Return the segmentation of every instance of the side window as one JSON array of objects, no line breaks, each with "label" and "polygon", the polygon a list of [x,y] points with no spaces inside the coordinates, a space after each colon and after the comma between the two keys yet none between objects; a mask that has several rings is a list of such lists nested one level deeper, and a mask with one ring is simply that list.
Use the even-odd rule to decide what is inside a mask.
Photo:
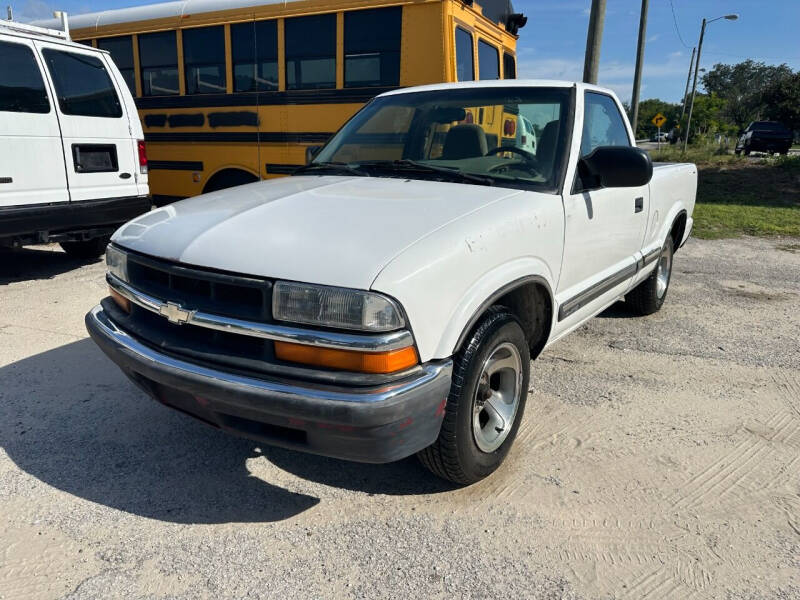
[{"label": "side window", "polygon": [[587,92],[585,97],[584,120],[581,147],[581,156],[586,156],[599,146],[631,146],[624,121],[614,100],[609,96],[597,93]]},{"label": "side window", "polygon": [[484,80],[496,80],[500,78],[499,73],[499,53],[497,48],[480,39],[478,42],[478,53],[479,79]]},{"label": "side window", "polygon": [[138,37],[142,87],[142,94],[146,96],[175,95],[180,93],[178,74],[176,35],[175,31],[141,34]]},{"label": "side window", "polygon": [[402,14],[402,7],[352,11],[344,14],[345,87],[382,86],[398,86],[400,78],[400,61]]},{"label": "side window", "polygon": [[226,93],[227,89],[226,84],[226,62],[224,34],[223,26],[208,27],[189,29],[184,29],[182,35],[184,67],[185,74],[186,94]]},{"label": "side window", "polygon": [[287,89],[305,89],[336,88],[336,14],[324,14],[311,16],[285,19],[285,44]]},{"label": "side window", "polygon": [[504,53],[503,57],[504,73],[504,79],[516,79],[516,64],[515,57],[508,53]]},{"label": "side window", "polygon": [[475,79],[473,48],[473,39],[471,34],[465,30],[457,27],[455,31],[456,61],[456,75],[457,81],[471,81]]},{"label": "side window", "polygon": [[0,111],[43,114],[50,112],[50,105],[42,76],[32,50],[25,45],[4,42],[0,42],[0,54],[3,58],[0,62]]},{"label": "side window", "polygon": [[132,95],[136,96],[132,36],[122,36],[124,37],[102,38],[97,40],[97,47],[110,53],[111,57],[122,75]]},{"label": "side window", "polygon": [[56,50],[47,48],[43,50],[43,55],[54,84],[57,99],[62,113],[69,115],[97,117],[118,118],[122,116],[122,109],[111,79],[102,61],[96,56]]},{"label": "side window", "polygon": [[274,90],[278,90],[278,57],[277,20],[231,24],[231,39],[234,83],[234,91],[239,92]]}]

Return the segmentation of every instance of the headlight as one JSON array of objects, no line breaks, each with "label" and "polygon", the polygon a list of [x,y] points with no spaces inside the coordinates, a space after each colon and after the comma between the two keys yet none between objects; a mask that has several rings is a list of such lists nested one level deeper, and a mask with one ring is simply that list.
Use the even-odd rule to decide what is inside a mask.
[{"label": "headlight", "polygon": [[108,244],[106,251],[106,263],[108,272],[114,275],[122,281],[128,281],[127,270],[127,255],[112,245]]},{"label": "headlight", "polygon": [[276,282],[273,291],[273,317],[278,320],[336,328],[383,332],[402,328],[405,324],[399,308],[393,300],[376,293],[340,288],[288,282]]}]

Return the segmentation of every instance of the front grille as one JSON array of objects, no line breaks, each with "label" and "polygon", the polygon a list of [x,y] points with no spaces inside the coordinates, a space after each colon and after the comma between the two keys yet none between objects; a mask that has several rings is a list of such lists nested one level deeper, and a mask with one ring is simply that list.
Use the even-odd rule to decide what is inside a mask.
[{"label": "front grille", "polygon": [[138,290],[161,300],[175,302],[188,309],[199,310],[229,317],[262,322],[271,322],[272,281],[183,266],[131,253],[128,257],[128,280],[131,286]]},{"label": "front grille", "polygon": [[[248,321],[271,323],[272,282],[269,280],[186,266],[133,253],[127,253],[128,283],[137,290],[160,300],[174,302],[185,308]],[[218,364],[257,370],[267,361],[274,360],[273,343],[269,340],[193,326],[170,323],[166,318],[134,305],[129,316],[116,315],[121,325],[142,340],[171,353]]]}]

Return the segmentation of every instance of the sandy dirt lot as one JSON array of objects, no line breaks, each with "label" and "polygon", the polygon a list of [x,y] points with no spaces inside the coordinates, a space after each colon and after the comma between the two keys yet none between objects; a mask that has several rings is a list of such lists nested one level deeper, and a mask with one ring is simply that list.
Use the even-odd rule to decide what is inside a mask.
[{"label": "sandy dirt lot", "polygon": [[0,598],[549,598],[800,598],[800,245],[795,241],[751,240],[690,242],[676,257],[673,281],[664,310],[648,319],[629,318],[619,304],[546,351],[534,364],[525,422],[508,461],[493,478],[461,490],[436,480],[412,459],[385,466],[364,466],[264,447],[223,434],[148,400],[87,340],[82,317],[104,294],[101,263],[80,264],[51,248],[0,254]]}]

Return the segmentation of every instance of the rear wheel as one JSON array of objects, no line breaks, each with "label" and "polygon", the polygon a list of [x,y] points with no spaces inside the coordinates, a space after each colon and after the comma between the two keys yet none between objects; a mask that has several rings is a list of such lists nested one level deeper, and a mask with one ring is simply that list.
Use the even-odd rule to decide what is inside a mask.
[{"label": "rear wheel", "polygon": [[656,267],[646,279],[625,296],[625,302],[629,309],[637,315],[644,316],[658,312],[665,301],[670,281],[673,261],[673,238],[668,237],[660,253]]},{"label": "rear wheel", "polygon": [[493,306],[481,320],[462,349],[455,357],[452,384],[439,437],[434,444],[418,453],[420,461],[436,475],[459,484],[470,484],[485,478],[497,469],[508,454],[523,416],[530,373],[530,353],[528,344],[518,319],[504,308]]},{"label": "rear wheel", "polygon": [[98,257],[103,254],[110,239],[110,236],[102,236],[93,239],[82,241],[61,242],[60,245],[64,252],[70,256],[75,258],[86,259],[90,259]]}]

